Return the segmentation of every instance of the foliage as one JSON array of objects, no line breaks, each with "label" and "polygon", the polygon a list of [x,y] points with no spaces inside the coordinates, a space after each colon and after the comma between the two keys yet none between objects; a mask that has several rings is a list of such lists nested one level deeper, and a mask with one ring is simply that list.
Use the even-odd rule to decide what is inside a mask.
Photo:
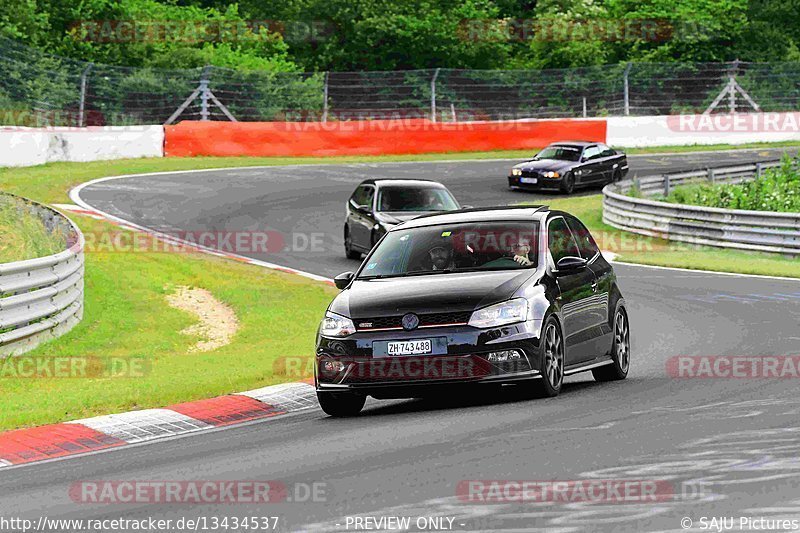
[{"label": "foliage", "polygon": [[667,198],[668,202],[732,209],[800,213],[800,159],[793,160],[785,156],[780,167],[766,170],[760,179],[737,184],[712,184],[691,185],[676,187]]}]

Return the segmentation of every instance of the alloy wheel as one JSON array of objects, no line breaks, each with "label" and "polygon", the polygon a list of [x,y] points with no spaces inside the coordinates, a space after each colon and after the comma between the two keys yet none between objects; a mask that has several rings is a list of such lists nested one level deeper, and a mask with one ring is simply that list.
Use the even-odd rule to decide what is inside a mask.
[{"label": "alloy wheel", "polygon": [[625,373],[627,373],[630,361],[630,343],[628,321],[625,313],[621,308],[616,312],[614,330],[617,361],[621,370]]},{"label": "alloy wheel", "polygon": [[559,389],[563,378],[564,351],[561,335],[557,327],[554,323],[550,323],[547,327],[545,335],[545,368],[546,376],[551,386],[555,389]]}]

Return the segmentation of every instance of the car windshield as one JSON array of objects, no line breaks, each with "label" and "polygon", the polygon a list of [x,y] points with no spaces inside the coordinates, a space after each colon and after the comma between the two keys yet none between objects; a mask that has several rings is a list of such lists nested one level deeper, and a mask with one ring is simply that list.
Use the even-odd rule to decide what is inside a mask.
[{"label": "car windshield", "polygon": [[442,188],[422,187],[384,186],[380,188],[378,194],[378,211],[389,212],[405,211],[410,212],[439,211],[450,211],[459,209],[459,206],[448,190]]},{"label": "car windshield", "polygon": [[575,147],[561,146],[549,146],[536,155],[534,159],[537,160],[547,159],[569,161],[576,161],[580,160],[581,150]]},{"label": "car windshield", "polygon": [[411,228],[388,233],[370,256],[358,275],[358,279],[368,279],[469,271],[485,271],[533,268],[537,263],[537,223],[533,221],[510,221],[506,222],[475,222]]}]

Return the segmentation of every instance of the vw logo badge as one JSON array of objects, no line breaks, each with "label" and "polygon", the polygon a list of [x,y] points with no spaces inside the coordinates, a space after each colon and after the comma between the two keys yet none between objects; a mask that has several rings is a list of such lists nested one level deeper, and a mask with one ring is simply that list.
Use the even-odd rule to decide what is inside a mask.
[{"label": "vw logo badge", "polygon": [[406,330],[413,330],[417,328],[419,324],[419,317],[412,313],[408,313],[402,317],[402,327]]}]

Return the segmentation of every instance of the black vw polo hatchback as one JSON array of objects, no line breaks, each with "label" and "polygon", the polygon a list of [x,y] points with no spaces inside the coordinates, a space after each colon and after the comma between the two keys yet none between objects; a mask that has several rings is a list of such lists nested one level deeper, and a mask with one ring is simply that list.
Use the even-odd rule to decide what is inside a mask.
[{"label": "black vw polo hatchback", "polygon": [[469,209],[419,217],[390,229],[355,271],[336,276],[335,283],[343,291],[332,301],[319,328],[315,364],[315,380],[320,407],[331,416],[353,416],[363,408],[367,395],[379,399],[423,396],[449,385],[516,383],[538,396],[557,396],[565,376],[590,370],[599,382],[626,378],[630,362],[629,320],[614,272],[584,225],[572,215],[542,207]]}]

